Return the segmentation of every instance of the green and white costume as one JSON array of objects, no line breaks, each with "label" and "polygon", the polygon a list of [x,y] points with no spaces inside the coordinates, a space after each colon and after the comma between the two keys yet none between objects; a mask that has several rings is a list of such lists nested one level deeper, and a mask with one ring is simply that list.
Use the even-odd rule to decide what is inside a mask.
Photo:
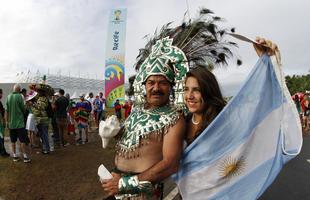
[{"label": "green and white costume", "polygon": [[125,122],[124,127],[124,133],[121,137],[117,144],[118,150],[117,148],[117,153],[121,156],[128,157],[126,158],[134,157],[138,155],[137,149],[141,146],[141,139],[148,139],[152,134],[158,137],[158,138],[162,138],[164,134],[168,132],[168,129],[172,126],[174,126],[178,119],[180,114],[178,113],[176,108],[167,104],[166,106],[153,109],[146,109],[142,108],[138,109],[134,112],[131,113]]},{"label": "green and white costume", "polygon": [[[179,118],[178,110],[183,110],[185,106],[183,98],[184,92],[183,90],[184,86],[185,76],[188,71],[188,63],[185,54],[177,47],[172,45],[173,39],[166,37],[159,40],[152,46],[152,50],[148,57],[144,60],[134,81],[135,107],[135,111],[131,113],[125,122],[122,136],[117,144],[119,155],[127,157],[132,157],[131,155],[127,156],[129,154],[139,148],[141,139],[148,139],[152,133],[162,137],[168,131],[169,127],[173,126]],[[148,78],[153,75],[163,75],[171,84],[175,86],[174,92],[175,100],[173,105],[165,105],[165,106],[153,109],[145,109],[145,101],[143,91],[144,84]]]},{"label": "green and white costume", "polygon": [[[143,145],[148,145],[148,140],[151,136],[162,140],[163,136],[168,132],[169,128],[175,125],[179,118],[180,114],[178,111],[183,110],[185,107],[183,100],[184,77],[188,70],[188,64],[184,53],[177,47],[172,45],[173,40],[167,37],[157,41],[153,46],[150,55],[146,58],[141,66],[134,82],[135,104],[135,108],[134,110],[125,121],[122,135],[117,143],[117,155],[129,159],[139,156],[139,148]],[[171,84],[175,86],[174,91],[175,100],[173,104],[168,103],[167,105],[152,109],[146,109],[143,91],[144,84],[148,78],[153,75],[163,75]],[[135,197],[140,195],[150,197],[154,195],[154,185],[148,181],[139,181],[137,175],[124,175],[119,182],[119,189],[121,196],[117,196],[121,199],[131,197]]]}]

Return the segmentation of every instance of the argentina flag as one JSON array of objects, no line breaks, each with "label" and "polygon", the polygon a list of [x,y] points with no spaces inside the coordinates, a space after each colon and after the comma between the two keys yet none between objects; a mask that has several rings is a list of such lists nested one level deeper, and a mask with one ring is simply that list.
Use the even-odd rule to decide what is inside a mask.
[{"label": "argentina flag", "polygon": [[284,164],[294,157],[300,152],[302,144],[302,135],[301,126],[297,111],[290,95],[278,66],[274,67],[269,56],[263,55],[258,61],[238,93],[228,104],[216,118],[191,145],[185,148],[178,173],[173,177],[177,184],[183,199],[198,200],[208,199],[231,200],[253,200],[258,198],[274,180]]}]

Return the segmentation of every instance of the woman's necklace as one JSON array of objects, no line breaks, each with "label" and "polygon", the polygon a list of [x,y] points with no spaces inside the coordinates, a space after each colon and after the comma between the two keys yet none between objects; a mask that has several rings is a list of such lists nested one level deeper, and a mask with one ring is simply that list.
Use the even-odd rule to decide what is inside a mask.
[{"label": "woman's necklace", "polygon": [[194,114],[193,113],[191,120],[194,125],[198,125],[200,122],[201,121],[195,122],[194,118]]}]

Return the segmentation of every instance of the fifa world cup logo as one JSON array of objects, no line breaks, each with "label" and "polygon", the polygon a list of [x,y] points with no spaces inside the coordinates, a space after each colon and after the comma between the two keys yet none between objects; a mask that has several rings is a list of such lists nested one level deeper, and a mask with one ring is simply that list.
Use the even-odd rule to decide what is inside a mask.
[{"label": "fifa world cup logo", "polygon": [[116,21],[120,20],[121,10],[115,10],[114,14],[115,16],[115,20],[118,20]]}]

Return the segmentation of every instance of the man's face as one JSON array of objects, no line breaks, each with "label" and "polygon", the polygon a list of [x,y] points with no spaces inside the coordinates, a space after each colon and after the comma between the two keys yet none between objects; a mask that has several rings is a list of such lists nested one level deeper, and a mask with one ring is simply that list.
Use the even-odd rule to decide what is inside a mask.
[{"label": "man's face", "polygon": [[147,102],[151,108],[160,107],[166,105],[169,101],[169,94],[171,87],[170,83],[164,76],[160,75],[155,75],[151,76],[147,79],[145,84],[146,92],[146,96]]}]

